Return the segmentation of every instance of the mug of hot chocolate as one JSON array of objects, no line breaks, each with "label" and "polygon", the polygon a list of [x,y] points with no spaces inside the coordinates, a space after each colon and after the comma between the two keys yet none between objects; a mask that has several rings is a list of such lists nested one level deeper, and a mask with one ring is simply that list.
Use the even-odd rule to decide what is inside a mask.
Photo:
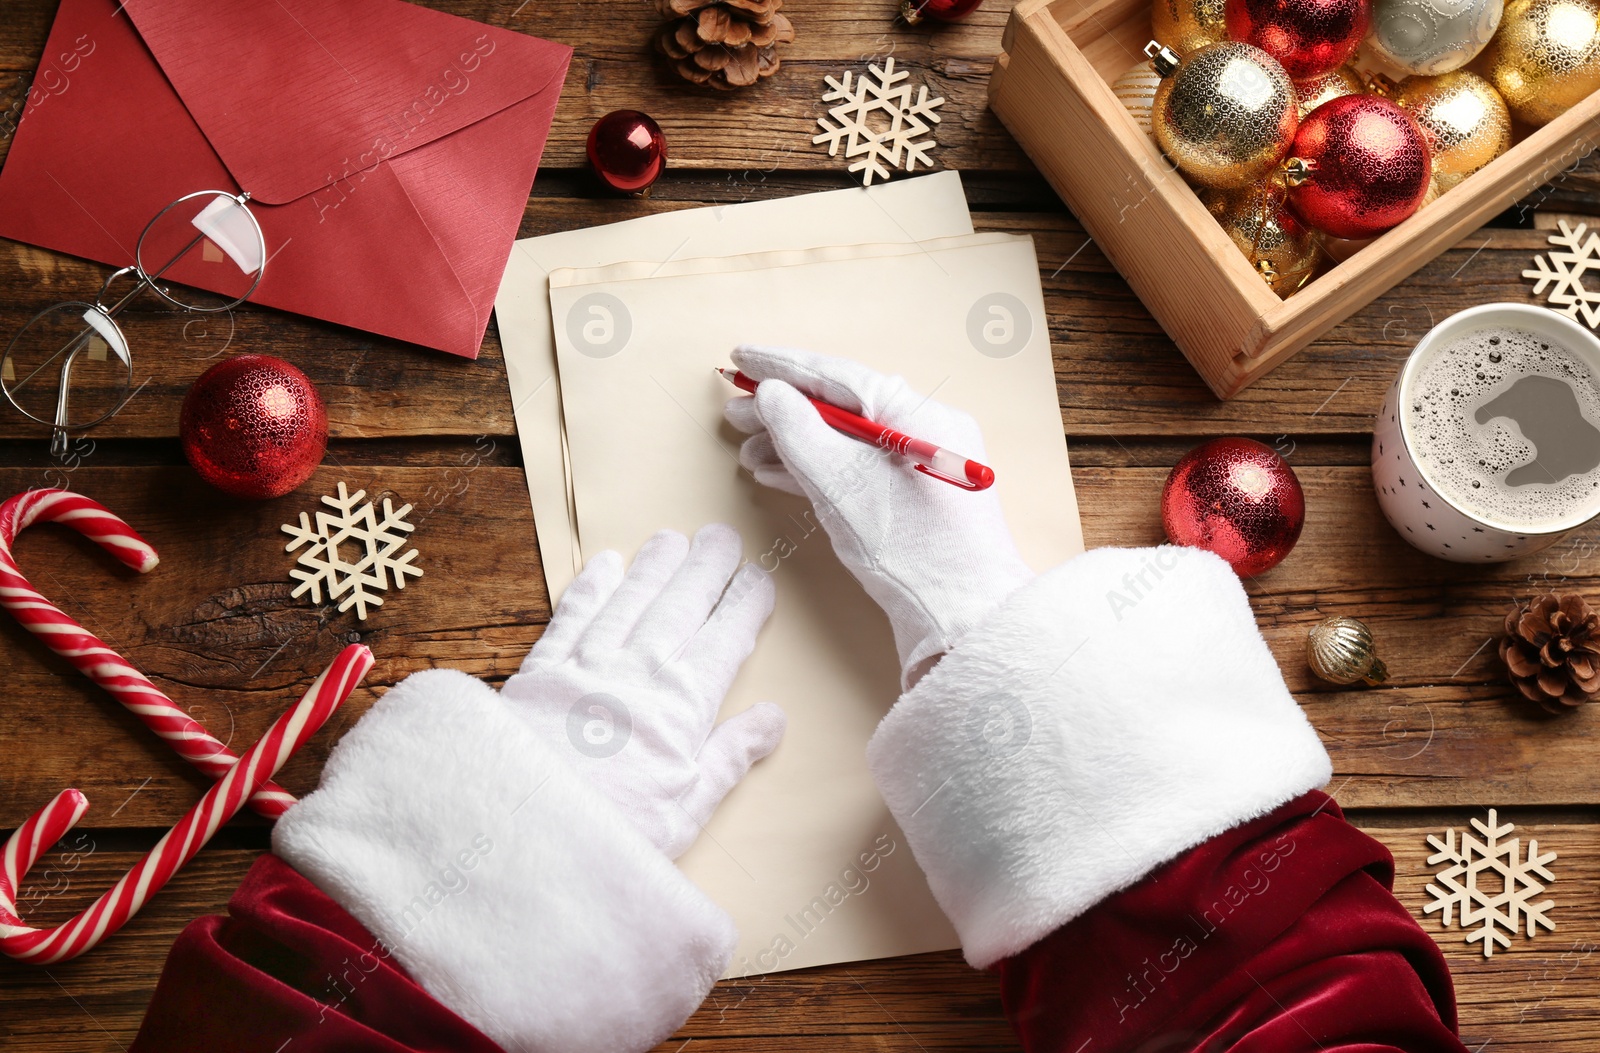
[{"label": "mug of hot chocolate", "polygon": [[1539,551],[1600,514],[1600,341],[1573,320],[1538,306],[1498,302],[1459,312],[1434,327],[1415,348],[1386,396],[1376,422],[1372,450],[1372,473],[1380,507],[1400,536],[1422,551],[1449,560],[1478,563],[1507,560]]}]

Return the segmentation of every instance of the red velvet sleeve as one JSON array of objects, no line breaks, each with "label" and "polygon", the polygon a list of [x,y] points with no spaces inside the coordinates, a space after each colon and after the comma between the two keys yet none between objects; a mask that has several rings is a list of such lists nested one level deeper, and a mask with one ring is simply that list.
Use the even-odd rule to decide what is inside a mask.
[{"label": "red velvet sleeve", "polygon": [[417,985],[390,959],[389,951],[336,903],[275,855],[260,858],[229,902],[229,917],[204,917],[186,926],[171,950],[151,1004],[130,1053],[483,1053],[499,1053],[499,1047]]},{"label": "red velvet sleeve", "polygon": [[1393,862],[1385,847],[1348,824],[1331,798],[1315,791],[1196,847],[998,966],[1006,1009],[1028,1053],[1461,1053],[1450,976],[1438,948],[1391,893]]}]

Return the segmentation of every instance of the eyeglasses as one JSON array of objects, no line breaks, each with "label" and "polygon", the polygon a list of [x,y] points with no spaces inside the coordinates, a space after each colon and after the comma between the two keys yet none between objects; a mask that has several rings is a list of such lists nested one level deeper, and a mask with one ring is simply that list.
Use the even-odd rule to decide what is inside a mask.
[{"label": "eyeglasses", "polygon": [[[267,260],[263,232],[247,204],[250,194],[208,190],[184,195],[165,207],[145,226],[136,244],[134,265],[116,270],[108,277],[92,302],[70,301],[45,308],[14,335],[0,360],[0,388],[9,403],[26,417],[52,428],[51,452],[58,457],[67,453],[68,431],[84,432],[117,414],[133,396],[134,368],[128,340],[115,318],[146,289],[183,311],[211,314],[228,311],[247,300],[259,286]],[[137,277],[135,284],[110,305],[112,285],[127,276]]]}]

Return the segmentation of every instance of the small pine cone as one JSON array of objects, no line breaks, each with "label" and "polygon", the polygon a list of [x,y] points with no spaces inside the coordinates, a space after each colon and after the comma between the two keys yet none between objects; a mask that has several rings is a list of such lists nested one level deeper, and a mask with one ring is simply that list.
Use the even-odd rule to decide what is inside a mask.
[{"label": "small pine cone", "polygon": [[685,80],[725,90],[749,85],[778,71],[777,46],[795,40],[793,25],[779,10],[784,0],[656,0],[657,10],[670,19],[655,32],[655,46]]},{"label": "small pine cone", "polygon": [[1594,699],[1600,692],[1600,616],[1577,594],[1558,595],[1553,593],[1534,598],[1526,607],[1512,611],[1505,620],[1506,637],[1500,643],[1500,654],[1513,684],[1528,699],[1539,703],[1550,712],[1564,712]]}]

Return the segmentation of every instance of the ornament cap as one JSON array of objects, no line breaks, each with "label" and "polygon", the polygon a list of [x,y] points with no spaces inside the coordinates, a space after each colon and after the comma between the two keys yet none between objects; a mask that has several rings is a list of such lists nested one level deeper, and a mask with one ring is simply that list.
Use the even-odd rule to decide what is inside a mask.
[{"label": "ornament cap", "polygon": [[1317,169],[1315,160],[1296,157],[1292,157],[1284,163],[1283,170],[1284,182],[1290,187],[1296,187],[1306,182]]},{"label": "ornament cap", "polygon": [[924,20],[921,11],[921,5],[915,0],[902,0],[900,7],[900,18],[907,26],[915,26]]},{"label": "ornament cap", "polygon": [[1144,52],[1149,58],[1157,74],[1164,78],[1168,76],[1177,68],[1180,59],[1177,53],[1170,48],[1152,39],[1144,46]]},{"label": "ornament cap", "polygon": [[1393,79],[1380,72],[1372,72],[1366,76],[1368,92],[1392,99],[1400,87]]}]

